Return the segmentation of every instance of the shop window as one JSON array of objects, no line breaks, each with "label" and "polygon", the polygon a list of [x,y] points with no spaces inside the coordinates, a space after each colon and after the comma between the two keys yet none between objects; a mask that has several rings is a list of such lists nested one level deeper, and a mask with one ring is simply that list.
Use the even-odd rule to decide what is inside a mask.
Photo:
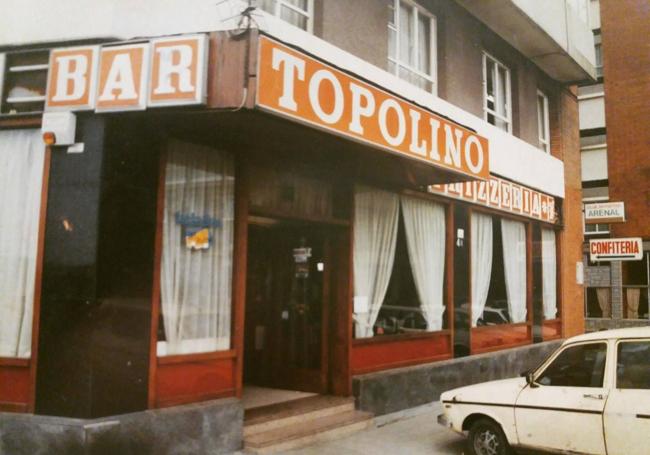
[{"label": "shop window", "polygon": [[550,153],[550,139],[549,116],[549,104],[548,97],[542,92],[538,90],[537,93],[537,109],[538,131],[538,136],[539,140],[538,145],[540,149],[547,153]]},{"label": "shop window", "polygon": [[558,318],[557,295],[557,269],[556,246],[556,233],[553,229],[541,228],[542,254],[542,286],[543,320],[552,320]]},{"label": "shop window", "polygon": [[311,32],[313,27],[313,0],[259,0],[258,4],[261,9],[295,26],[307,31]]},{"label": "shop window", "polygon": [[611,289],[608,287],[587,287],[585,290],[585,316],[588,318],[611,318]]},{"label": "shop window", "polygon": [[0,114],[16,114],[39,113],[43,111],[44,107],[47,78],[49,51],[30,51],[28,52],[0,54],[0,85],[2,96],[0,100]]},{"label": "shop window", "polygon": [[472,309],[472,327],[527,322],[527,295],[526,284],[527,280],[526,257],[526,228],[524,223],[476,212],[471,216],[471,261],[472,287],[471,291]]},{"label": "shop window", "polygon": [[45,152],[39,131],[31,130],[0,131],[0,357],[17,358],[29,358],[31,354],[33,309],[36,273],[37,247],[39,228],[42,183]]},{"label": "shop window", "polygon": [[650,274],[650,253],[645,252],[642,260],[636,261],[626,261],[622,263],[623,281],[624,318],[629,319],[649,319],[648,303],[649,299],[649,286],[648,286]]},{"label": "shop window", "polygon": [[427,91],[437,93],[436,68],[436,18],[418,5],[408,0],[388,0],[388,70],[403,79]]},{"label": "shop window", "polygon": [[483,87],[484,109],[484,117],[487,122],[505,131],[512,132],[511,91],[511,79],[510,70],[505,66],[487,53],[483,53]]},{"label": "shop window", "polygon": [[444,294],[446,222],[444,206],[425,199],[406,196],[358,186],[355,193],[354,256],[354,314],[356,338],[370,338],[374,336],[440,331],[446,326],[443,317],[445,311]]},{"label": "shop window", "polygon": [[231,311],[231,286],[233,246],[234,190],[234,167],[232,157],[227,153],[202,146],[171,140],[166,153],[162,255],[160,273],[162,322],[159,333],[158,356],[226,350],[230,349]]}]

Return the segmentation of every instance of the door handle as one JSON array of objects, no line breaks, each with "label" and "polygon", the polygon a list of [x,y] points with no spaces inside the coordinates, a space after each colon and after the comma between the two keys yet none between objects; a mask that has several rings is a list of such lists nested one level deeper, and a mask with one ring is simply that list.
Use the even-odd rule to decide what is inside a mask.
[{"label": "door handle", "polygon": [[584,394],[583,397],[586,398],[601,400],[605,399],[603,398],[605,397],[601,394]]}]

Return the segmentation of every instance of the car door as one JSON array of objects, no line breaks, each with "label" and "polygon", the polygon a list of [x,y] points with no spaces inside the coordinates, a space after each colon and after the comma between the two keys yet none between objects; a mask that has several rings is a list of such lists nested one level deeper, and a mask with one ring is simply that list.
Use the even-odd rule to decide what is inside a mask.
[{"label": "car door", "polygon": [[603,413],[607,395],[605,385],[605,372],[608,346],[605,341],[572,344],[565,347],[549,362],[534,375],[534,383],[525,387],[517,398],[515,409],[515,418],[518,438],[521,445],[552,450],[567,451],[589,454],[606,454],[602,423]]},{"label": "car door", "polygon": [[649,436],[650,432],[650,339],[642,340],[620,340],[616,346],[616,377],[607,401],[604,417],[604,428],[608,454],[613,455],[650,454]]}]

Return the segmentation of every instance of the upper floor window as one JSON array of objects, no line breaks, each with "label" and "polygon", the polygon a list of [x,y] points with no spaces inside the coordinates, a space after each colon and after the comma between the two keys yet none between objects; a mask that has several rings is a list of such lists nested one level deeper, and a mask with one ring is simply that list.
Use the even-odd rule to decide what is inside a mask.
[{"label": "upper floor window", "polygon": [[538,125],[539,147],[541,149],[547,153],[550,153],[550,139],[549,116],[549,108],[548,97],[542,92],[538,90],[537,93],[537,113]]},{"label": "upper floor window", "polygon": [[512,130],[511,96],[511,78],[509,69],[487,53],[483,53],[483,64],[484,112],[485,120],[503,130],[509,132]]},{"label": "upper floor window", "polygon": [[44,108],[49,55],[48,51],[39,50],[16,53],[0,54],[0,91],[2,95],[0,99],[0,114],[22,114],[43,112]]},{"label": "upper floor window", "polygon": [[596,74],[599,78],[603,76],[603,72],[602,49],[602,40],[601,33],[599,30],[594,32],[595,59]]},{"label": "upper floor window", "polygon": [[389,17],[388,22],[388,67],[389,71],[417,86],[427,91],[437,93],[436,68],[436,22],[435,17],[416,4],[406,0],[388,0]]},{"label": "upper floor window", "polygon": [[311,32],[313,27],[313,0],[259,0],[258,6],[265,11],[287,22],[304,30]]}]

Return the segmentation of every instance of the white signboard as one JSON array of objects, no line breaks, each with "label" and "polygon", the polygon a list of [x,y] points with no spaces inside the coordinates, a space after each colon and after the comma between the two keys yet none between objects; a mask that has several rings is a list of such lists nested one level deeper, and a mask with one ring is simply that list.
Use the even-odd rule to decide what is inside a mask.
[{"label": "white signboard", "polygon": [[585,221],[587,224],[606,223],[625,222],[625,215],[624,202],[609,202],[607,203],[599,203],[585,204]]},{"label": "white signboard", "polygon": [[598,261],[631,260],[641,260],[643,256],[643,246],[641,238],[618,238],[616,239],[602,239],[590,240],[589,248],[590,254],[590,260],[594,262]]}]

